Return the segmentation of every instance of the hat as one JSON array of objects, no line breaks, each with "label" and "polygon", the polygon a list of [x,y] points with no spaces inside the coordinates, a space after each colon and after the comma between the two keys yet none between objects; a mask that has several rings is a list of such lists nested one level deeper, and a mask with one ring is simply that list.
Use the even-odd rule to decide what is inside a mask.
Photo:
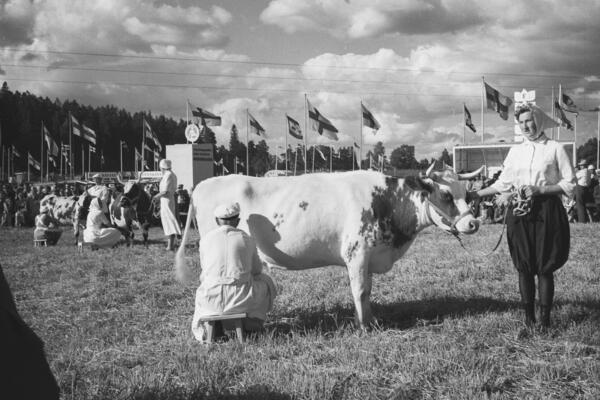
[{"label": "hat", "polygon": [[92,178],[92,179],[101,178],[102,178],[102,175],[99,173],[97,173],[93,175]]},{"label": "hat", "polygon": [[590,170],[594,171],[595,169],[594,165],[590,164],[591,165],[588,165],[587,169]]},{"label": "hat", "polygon": [[235,203],[223,204],[216,207],[214,211],[214,217],[221,219],[231,219],[239,216],[240,212],[240,206],[236,201]]},{"label": "hat", "polygon": [[159,168],[164,169],[171,169],[171,161],[167,159],[162,159],[159,164]]},{"label": "hat", "polygon": [[183,188],[183,184],[178,184],[178,188],[182,189]]},{"label": "hat", "polygon": [[587,162],[586,160],[581,160],[580,162],[579,160],[578,166],[584,166],[588,163]]}]

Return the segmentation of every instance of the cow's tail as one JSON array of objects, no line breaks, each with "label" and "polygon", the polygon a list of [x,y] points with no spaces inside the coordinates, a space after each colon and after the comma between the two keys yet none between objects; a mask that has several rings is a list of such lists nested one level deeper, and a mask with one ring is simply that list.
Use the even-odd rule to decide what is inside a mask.
[{"label": "cow's tail", "polygon": [[187,242],[190,232],[190,228],[192,221],[195,217],[195,211],[194,202],[190,201],[186,222],[180,245],[175,257],[175,275],[177,280],[182,283],[186,283],[192,279],[193,273],[187,262],[185,255],[185,246]]}]

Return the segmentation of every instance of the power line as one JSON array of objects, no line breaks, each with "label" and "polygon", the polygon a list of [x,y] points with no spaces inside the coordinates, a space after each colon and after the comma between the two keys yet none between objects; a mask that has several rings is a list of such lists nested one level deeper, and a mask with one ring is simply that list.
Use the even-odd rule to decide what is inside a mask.
[{"label": "power line", "polygon": [[184,57],[140,55],[108,53],[99,53],[68,51],[46,50],[27,50],[9,47],[5,47],[3,50],[13,52],[23,52],[37,54],[72,55],[80,56],[122,58],[133,59],[159,60],[176,61],[190,61],[206,63],[220,63],[275,66],[299,68],[345,69],[352,70],[377,71],[402,72],[439,73],[484,76],[508,76],[546,78],[558,78],[579,79],[583,76],[575,75],[509,73],[474,71],[452,71],[429,68],[424,70],[417,68],[399,68],[368,67],[352,66],[322,65],[310,65],[290,63],[241,60],[210,60],[199,57]]},{"label": "power line", "polygon": [[[109,85],[157,88],[186,89],[219,90],[230,91],[235,90],[292,93],[296,94],[301,93],[313,93],[309,90],[286,89],[235,87],[203,86],[178,85],[168,84],[154,84],[107,81],[86,81],[64,80],[31,79],[29,78],[10,78],[7,80],[33,82],[69,84],[80,85],[100,85],[104,84]],[[384,96],[416,96],[441,97],[480,98],[480,95],[444,94],[399,92],[387,92],[343,91],[327,90],[328,93],[361,95]]]},{"label": "power line", "polygon": [[[67,70],[93,72],[100,72],[154,75],[177,76],[189,76],[211,78],[223,78],[244,79],[248,78],[259,79],[318,82],[358,84],[382,84],[405,85],[425,85],[429,87],[433,86],[480,85],[480,81],[466,82],[424,83],[414,81],[410,82],[405,81],[373,80],[339,79],[278,76],[250,75],[234,74],[182,72],[158,71],[147,71],[135,69],[102,68],[96,67],[81,67],[71,66],[33,65],[3,64],[4,67],[55,70]],[[517,86],[507,85],[495,85],[499,88],[512,89],[517,89],[522,88],[522,85]],[[533,87],[536,89],[551,89],[544,87]]]},{"label": "power line", "polygon": [[[404,85],[410,85],[421,84],[417,82],[392,81],[386,80],[364,80],[342,79],[318,78],[278,76],[251,75],[215,73],[176,72],[160,71],[149,71],[126,69],[87,67],[63,66],[41,65],[2,64],[3,67],[25,68],[34,69],[59,70],[91,71],[98,72],[134,73],[139,74],[151,74],[173,76],[192,76],[212,78],[242,78],[265,79],[289,80],[343,83],[387,84]],[[428,84],[430,86],[451,86],[452,84],[448,83]],[[465,83],[459,83],[468,85],[479,84],[479,82],[467,82]]]}]

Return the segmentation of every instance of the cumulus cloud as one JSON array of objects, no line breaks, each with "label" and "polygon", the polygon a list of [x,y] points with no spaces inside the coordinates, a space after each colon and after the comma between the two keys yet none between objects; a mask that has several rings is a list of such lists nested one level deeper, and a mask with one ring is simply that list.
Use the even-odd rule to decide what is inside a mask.
[{"label": "cumulus cloud", "polygon": [[33,5],[30,0],[4,0],[0,2],[0,46],[12,46],[26,44],[31,44],[33,40],[33,32],[34,20]]},{"label": "cumulus cloud", "polygon": [[29,50],[44,50],[49,49],[63,51],[109,52],[119,54],[152,52],[153,46],[168,46],[188,52],[201,48],[223,48],[229,40],[223,29],[232,21],[232,15],[226,10],[216,5],[207,10],[196,6],[184,7],[134,0],[125,3],[115,0],[104,0],[100,2],[92,0],[83,0],[75,3],[65,0],[50,0],[42,2],[32,2],[28,0],[11,0],[0,6],[0,44],[6,45],[17,44],[30,45]]},{"label": "cumulus cloud", "polygon": [[299,2],[292,0],[276,0],[271,2],[261,15],[261,19],[264,23],[278,26],[290,33],[311,30],[323,30],[339,37],[358,38],[375,37],[388,33],[398,33],[411,35],[456,32],[482,23],[484,19],[470,1],[457,1],[428,0],[424,1],[410,0],[382,0],[378,1],[356,0],[343,3],[337,0],[314,0]]}]

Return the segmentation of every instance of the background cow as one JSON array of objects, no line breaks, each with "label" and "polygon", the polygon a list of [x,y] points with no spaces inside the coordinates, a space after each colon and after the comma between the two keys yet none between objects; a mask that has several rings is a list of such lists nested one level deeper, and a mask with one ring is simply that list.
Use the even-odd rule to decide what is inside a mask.
[{"label": "background cow", "polygon": [[[153,219],[153,214],[154,208],[149,194],[144,189],[143,184],[135,181],[131,181],[124,183],[124,188],[123,195],[121,199],[121,207],[126,205],[132,207],[137,216],[137,220],[142,229],[143,242],[147,247],[148,241],[148,231]],[[128,199],[129,204],[123,203],[123,199]]]},{"label": "background cow", "polygon": [[211,178],[200,183],[193,192],[182,242],[176,256],[176,272],[179,278],[184,280],[190,276],[185,262],[184,251],[191,220],[195,216],[200,236],[217,227],[212,212],[218,204],[235,201],[241,205],[240,228],[250,233],[256,241],[262,259],[268,263],[292,270],[298,270],[339,264],[347,267],[359,325],[364,326],[370,323],[372,317],[369,298],[371,290],[371,273],[386,273],[408,249],[419,231],[432,224],[455,234],[461,233],[472,234],[478,230],[479,222],[473,216],[465,200],[465,186],[459,179],[472,177],[480,171],[459,176],[450,171],[432,172],[433,165],[422,178],[414,177],[403,179],[387,177],[381,173],[369,171],[306,175],[293,177],[257,178],[239,175]]},{"label": "background cow", "polygon": [[74,211],[78,200],[78,196],[59,196],[54,194],[50,194],[43,197],[40,203],[40,207],[45,206],[45,205],[50,207],[53,217],[58,220],[60,224],[67,225],[73,223],[74,217]]}]

